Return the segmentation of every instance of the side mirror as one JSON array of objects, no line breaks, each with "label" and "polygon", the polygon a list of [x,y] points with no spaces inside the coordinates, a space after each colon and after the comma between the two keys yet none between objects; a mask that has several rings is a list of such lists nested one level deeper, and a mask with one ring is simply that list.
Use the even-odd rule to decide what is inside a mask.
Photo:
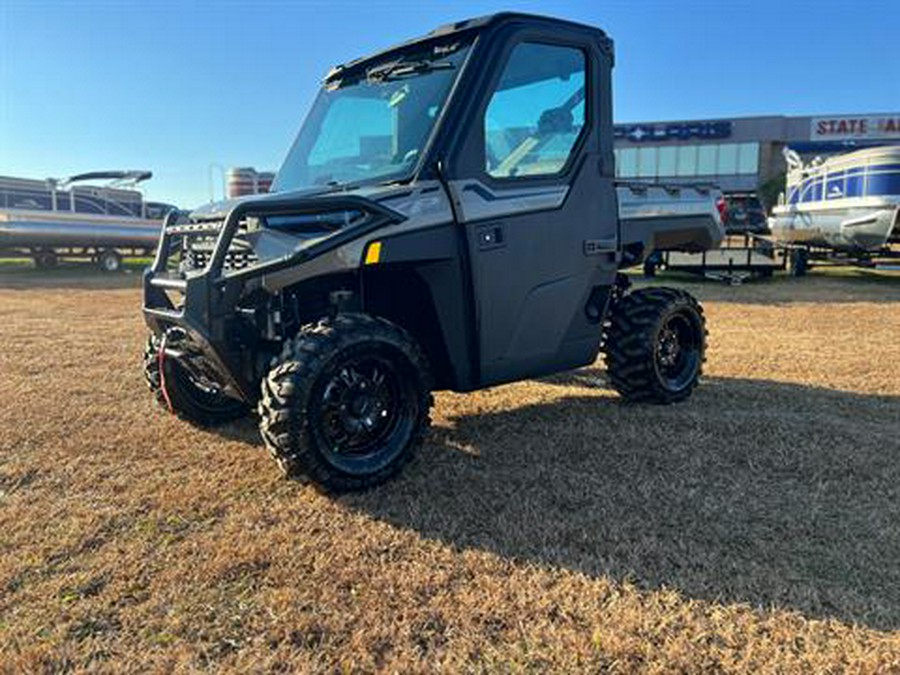
[{"label": "side mirror", "polygon": [[556,134],[569,133],[573,132],[574,120],[572,112],[564,107],[559,107],[546,110],[541,114],[538,124],[538,134],[542,136]]}]

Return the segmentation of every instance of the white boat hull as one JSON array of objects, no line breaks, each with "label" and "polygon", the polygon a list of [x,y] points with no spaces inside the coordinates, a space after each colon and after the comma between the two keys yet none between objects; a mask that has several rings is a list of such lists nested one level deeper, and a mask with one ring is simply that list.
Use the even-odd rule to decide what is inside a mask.
[{"label": "white boat hull", "polygon": [[769,221],[769,226],[776,241],[785,243],[827,247],[839,250],[876,251],[887,245],[891,240],[900,239],[900,201],[896,198],[865,197],[806,204],[778,206],[773,209],[773,214]]},{"label": "white boat hull", "polygon": [[159,239],[162,221],[114,216],[78,214],[18,209],[0,210],[0,248],[15,249],[90,248],[98,249],[113,248],[155,248]]},{"label": "white boat hull", "polygon": [[891,241],[900,240],[900,228],[897,223],[900,206],[900,146],[885,146],[864,149],[832,157],[824,161],[817,159],[805,166],[796,153],[786,149],[785,156],[788,166],[785,192],[769,221],[773,237],[780,243],[816,246],[851,252],[873,252],[883,248]]}]

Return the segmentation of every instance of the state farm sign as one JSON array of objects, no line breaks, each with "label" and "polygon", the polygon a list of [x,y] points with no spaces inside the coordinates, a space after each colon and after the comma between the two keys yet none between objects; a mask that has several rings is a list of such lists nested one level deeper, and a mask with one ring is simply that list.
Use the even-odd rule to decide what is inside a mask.
[{"label": "state farm sign", "polygon": [[852,116],[813,118],[811,125],[811,140],[879,139],[900,139],[900,114],[884,116]]}]

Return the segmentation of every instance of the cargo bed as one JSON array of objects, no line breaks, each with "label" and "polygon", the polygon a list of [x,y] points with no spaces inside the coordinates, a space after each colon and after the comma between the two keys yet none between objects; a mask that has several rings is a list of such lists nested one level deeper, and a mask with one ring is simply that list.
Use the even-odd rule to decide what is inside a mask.
[{"label": "cargo bed", "polygon": [[699,252],[715,248],[725,236],[721,209],[724,202],[721,191],[715,186],[708,184],[669,184],[634,182],[616,182],[616,188],[622,241],[623,247],[641,246],[644,256],[658,250]]}]

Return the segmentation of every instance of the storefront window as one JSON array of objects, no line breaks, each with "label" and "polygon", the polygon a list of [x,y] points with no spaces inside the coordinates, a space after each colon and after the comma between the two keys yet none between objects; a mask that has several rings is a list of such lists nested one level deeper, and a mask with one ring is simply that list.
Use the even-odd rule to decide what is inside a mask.
[{"label": "storefront window", "polygon": [[616,158],[616,176],[623,178],[642,178],[746,175],[757,174],[759,166],[759,142],[717,144],[652,146],[620,148],[615,150]]},{"label": "storefront window", "polygon": [[759,144],[754,142],[749,143],[743,143],[739,144],[738,173],[743,174],[754,174],[758,172],[759,152]]},{"label": "storefront window", "polygon": [[619,177],[635,177],[637,170],[637,148],[623,148],[617,150],[616,175]]},{"label": "storefront window", "polygon": [[716,161],[717,155],[717,145],[701,145],[698,150],[697,171],[697,175],[706,176],[716,174],[717,165]]},{"label": "storefront window", "polygon": [[697,171],[697,146],[693,145],[681,146],[677,148],[677,167],[676,176],[688,177],[696,175]]},{"label": "storefront window", "polygon": [[717,175],[733,175],[737,173],[738,165],[738,144],[722,144],[718,146]]},{"label": "storefront window", "polygon": [[657,147],[641,147],[638,153],[638,169],[637,173],[638,177],[647,178],[652,178],[656,176],[657,158]]},{"label": "storefront window", "polygon": [[661,177],[671,177],[676,175],[676,158],[677,148],[674,146],[659,147],[658,156],[658,164],[657,175]]}]

